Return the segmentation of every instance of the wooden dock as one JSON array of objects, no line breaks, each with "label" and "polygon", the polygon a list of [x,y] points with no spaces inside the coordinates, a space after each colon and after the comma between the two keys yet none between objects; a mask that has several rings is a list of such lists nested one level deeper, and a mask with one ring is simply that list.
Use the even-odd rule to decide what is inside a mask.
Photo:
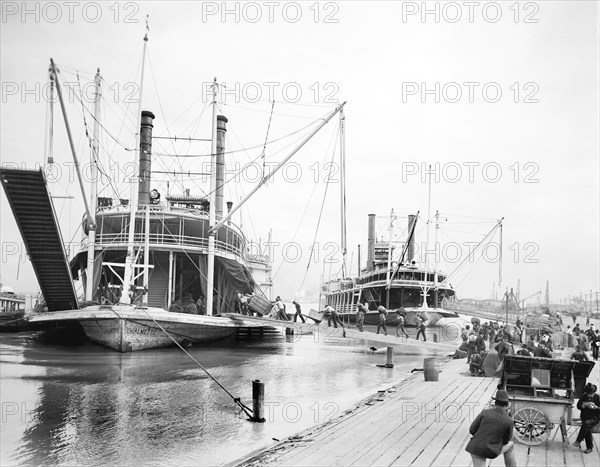
[{"label": "wooden dock", "polygon": [[[256,467],[265,465],[280,466],[471,466],[471,457],[464,449],[470,437],[469,428],[471,421],[491,400],[497,389],[498,378],[470,377],[465,359],[449,361],[440,373],[439,381],[424,381],[423,373],[418,373],[382,394],[371,397],[337,418],[306,430],[239,464],[248,467]],[[594,451],[587,455],[573,446],[579,427],[568,427],[569,444],[562,443],[560,428],[555,427],[548,440],[539,446],[515,445],[517,466],[600,466],[599,435],[594,435],[595,441]],[[598,385],[600,369],[596,367],[588,379]],[[501,456],[487,463],[493,467],[505,465]],[[573,415],[578,418],[580,412],[575,408]]]},{"label": "wooden dock", "polygon": [[453,354],[458,347],[457,342],[450,342],[442,335],[428,333],[428,341],[417,340],[413,337],[395,337],[395,327],[391,327],[387,335],[374,333],[369,330],[361,332],[354,327],[328,327],[326,323],[318,324],[310,321],[305,323],[279,320],[262,317],[255,317],[233,314],[223,314],[240,325],[251,327],[259,327],[263,326],[287,329],[292,333],[296,333],[300,335],[312,333],[317,334],[313,339],[323,339],[331,342],[344,338],[365,340],[378,345],[405,347]]}]

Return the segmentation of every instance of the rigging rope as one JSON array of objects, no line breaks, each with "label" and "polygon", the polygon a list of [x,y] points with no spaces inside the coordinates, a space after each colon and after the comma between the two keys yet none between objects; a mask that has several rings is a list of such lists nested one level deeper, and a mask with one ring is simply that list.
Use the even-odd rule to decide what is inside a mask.
[{"label": "rigging rope", "polygon": [[298,289],[301,290],[307,277],[310,266],[314,252],[314,247],[318,233],[321,221],[328,189],[329,185],[330,185],[329,180],[331,180],[332,171],[334,166],[333,161],[335,154],[335,150],[337,146],[337,141],[334,147],[331,162],[330,169],[328,177],[321,206],[317,224],[311,250],[308,261],[303,280]]},{"label": "rigging rope", "polygon": [[[2,326],[6,326],[6,325],[14,322],[21,321],[21,320],[25,321],[23,317],[21,317],[16,319],[8,321],[4,321],[0,322],[0,327]],[[20,261],[19,262],[20,264]],[[18,279],[18,276],[17,277]]]},{"label": "rigging rope", "polygon": [[252,409],[251,409],[242,403],[239,397],[235,397],[215,378],[208,371],[205,367],[201,364],[182,346],[172,337],[170,333],[163,328],[150,314],[145,308],[141,308],[146,314],[167,336],[197,365],[228,395],[232,398],[235,403],[252,419]]},{"label": "rigging rope", "polygon": [[[299,231],[309,206],[318,184],[315,183],[312,190],[307,202],[303,213],[291,241],[294,241]],[[332,142],[339,129],[339,122],[338,126],[334,133],[332,133],[332,137],[329,143],[329,146],[324,156],[326,156],[329,151],[331,147]],[[274,279],[276,278],[284,263],[283,260],[272,278]],[[327,180],[331,179],[331,171],[333,168],[333,163],[330,164],[330,172]],[[337,147],[337,143],[333,149],[332,158],[332,162],[335,155],[335,150]],[[326,160],[327,157],[323,157],[322,162]],[[300,290],[304,282],[304,280],[299,288]],[[325,198],[327,191],[325,191],[324,196]],[[314,241],[313,246],[314,248]],[[318,225],[317,228],[318,231]]]},{"label": "rigging rope", "polygon": [[263,149],[261,155],[263,164],[262,165],[262,177],[260,178],[264,178],[265,174],[266,163],[265,158],[266,152],[266,148],[271,124],[273,113],[274,108],[275,100],[272,101],[271,112],[269,118],[268,125],[263,146]]}]

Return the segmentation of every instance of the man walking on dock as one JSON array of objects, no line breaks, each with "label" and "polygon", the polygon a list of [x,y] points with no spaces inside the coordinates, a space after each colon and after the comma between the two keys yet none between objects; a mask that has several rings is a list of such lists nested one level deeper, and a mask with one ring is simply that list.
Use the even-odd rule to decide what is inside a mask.
[{"label": "man walking on dock", "polygon": [[356,324],[357,327],[360,332],[363,332],[364,320],[364,318],[365,314],[368,310],[364,304],[360,303],[359,303],[357,307]]},{"label": "man walking on dock", "polygon": [[396,329],[396,337],[400,337],[399,333],[400,329],[404,334],[406,338],[410,338],[406,331],[404,325],[405,327],[405,320],[404,315],[405,317],[405,313],[401,308],[401,310],[397,312],[398,318],[398,323]]},{"label": "man walking on dock", "polygon": [[305,321],[304,317],[301,312],[301,306],[295,301],[291,302],[295,305],[296,311],[293,318],[293,321],[296,323],[299,316],[302,321],[302,323],[305,323]]},{"label": "man walking on dock", "polygon": [[378,307],[379,317],[379,323],[377,327],[377,332],[375,333],[379,334],[380,329],[383,329],[384,333],[384,335],[387,335],[387,329],[386,325],[387,317],[387,311],[384,306],[380,306]]},{"label": "man walking on dock", "polygon": [[419,317],[419,323],[417,327],[417,331],[416,340],[420,340],[420,336],[422,335],[423,337],[423,341],[427,342],[426,341],[425,329],[426,327],[425,322],[423,318]]},{"label": "man walking on dock", "polygon": [[487,459],[493,459],[502,454],[504,455],[504,462],[506,467],[516,467],[516,463],[513,450],[514,444],[512,440],[513,428],[514,423],[508,412],[509,397],[507,392],[503,390],[498,390],[495,398],[495,407],[483,410],[476,418],[471,425],[469,430],[472,436],[473,436],[466,446],[465,450],[471,454],[473,467],[485,467]]}]

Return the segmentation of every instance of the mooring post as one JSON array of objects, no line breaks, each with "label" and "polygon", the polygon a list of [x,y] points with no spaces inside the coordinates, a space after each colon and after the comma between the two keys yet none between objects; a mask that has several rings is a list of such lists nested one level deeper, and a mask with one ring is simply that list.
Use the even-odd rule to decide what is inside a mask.
[{"label": "mooring post", "polygon": [[387,357],[386,368],[392,368],[394,367],[393,362],[393,349],[395,349],[391,346],[388,346],[387,349]]},{"label": "mooring post", "polygon": [[260,382],[260,380],[255,380],[252,382],[253,396],[253,416],[249,419],[254,422],[259,422],[261,423],[266,421],[264,417],[264,383]]}]

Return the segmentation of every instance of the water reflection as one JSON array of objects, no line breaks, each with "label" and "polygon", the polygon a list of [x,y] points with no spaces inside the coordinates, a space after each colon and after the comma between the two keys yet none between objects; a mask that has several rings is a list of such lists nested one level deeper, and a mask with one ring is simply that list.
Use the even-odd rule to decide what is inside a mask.
[{"label": "water reflection", "polygon": [[384,354],[370,352],[368,342],[331,338],[327,343],[310,335],[298,336],[276,335],[262,341],[250,341],[189,348],[190,353],[234,396],[251,405],[251,380],[258,379],[266,383],[266,424],[251,424],[228,395],[178,348],[122,354],[88,343],[71,346],[43,344],[26,336],[4,334],[0,346],[1,369],[0,386],[2,395],[1,464],[69,465],[85,464],[212,465],[230,462],[251,451],[271,444],[273,437],[280,439],[339,414],[357,401],[406,377],[415,366],[421,366],[423,355],[418,353],[395,357],[395,369],[376,368],[385,358]]}]

